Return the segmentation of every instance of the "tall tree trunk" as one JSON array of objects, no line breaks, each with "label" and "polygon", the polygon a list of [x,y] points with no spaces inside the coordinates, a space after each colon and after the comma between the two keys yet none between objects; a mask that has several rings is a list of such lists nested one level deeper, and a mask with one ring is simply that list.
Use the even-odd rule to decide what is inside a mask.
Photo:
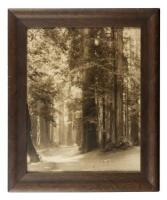
[{"label": "tall tree trunk", "polygon": [[[128,141],[129,142],[130,142],[129,133],[129,113],[128,98],[128,80],[127,78],[126,88],[125,95],[126,93],[125,98],[126,98],[125,101],[125,127],[126,137]],[[127,69],[128,71],[128,68]]]},{"label": "tall tree trunk", "polygon": [[102,85],[103,89],[102,100],[102,104],[103,116],[102,116],[103,118],[102,123],[103,121],[103,125],[102,140],[102,149],[105,149],[106,141],[107,137],[106,136],[106,107],[105,94],[106,96],[105,91],[105,74],[104,71],[102,77],[103,75]]},{"label": "tall tree trunk", "polygon": [[42,116],[40,116],[40,146],[44,147],[48,146],[49,142],[49,130],[48,121]]},{"label": "tall tree trunk", "polygon": [[137,116],[133,116],[131,119],[131,140],[133,145],[139,145],[139,130],[138,117]]},{"label": "tall tree trunk", "polygon": [[67,139],[67,143],[68,145],[72,145],[72,112],[70,108],[68,110],[68,126]]},{"label": "tall tree trunk", "polygon": [[62,145],[64,144],[64,105],[62,102],[59,106],[59,109],[61,112],[58,117],[59,123],[58,131],[59,135],[59,144]]},{"label": "tall tree trunk", "polygon": [[121,29],[119,29],[115,31],[116,35],[115,40],[116,45],[115,46],[116,50],[115,59],[115,65],[116,70],[117,78],[115,85],[115,94],[116,100],[115,98],[116,105],[115,109],[116,113],[116,132],[117,130],[116,136],[117,144],[121,143],[123,139],[123,30]]},{"label": "tall tree trunk", "polygon": [[96,112],[96,108],[94,92],[94,73],[92,69],[87,69],[87,71],[85,73],[85,80],[83,86],[83,144],[82,150],[85,152],[89,151],[97,147],[97,143],[96,128],[96,116],[97,118]]},{"label": "tall tree trunk", "polygon": [[32,143],[33,141],[34,145],[38,145],[37,140],[37,116],[32,116],[31,119],[31,124],[32,128],[31,126],[32,131],[31,135],[32,133]]},{"label": "tall tree trunk", "polygon": [[27,145],[27,152],[30,157],[30,162],[39,162],[40,160],[35,148],[32,141],[32,136],[31,132],[32,134],[31,121],[30,116],[28,108],[28,104],[26,107],[27,119],[27,136],[28,140]]},{"label": "tall tree trunk", "polygon": [[[97,147],[97,143],[96,126],[96,121],[97,115],[96,111],[95,94],[95,71],[93,67],[91,66],[89,66],[89,68],[85,69],[83,81],[83,127],[83,135],[82,148],[83,152],[86,152],[91,150]],[[85,61],[85,67],[88,67],[87,65],[88,65],[87,61],[90,56],[90,52],[91,42],[89,41],[90,31],[89,29],[84,29],[83,32],[84,41],[83,42],[83,57]]]}]

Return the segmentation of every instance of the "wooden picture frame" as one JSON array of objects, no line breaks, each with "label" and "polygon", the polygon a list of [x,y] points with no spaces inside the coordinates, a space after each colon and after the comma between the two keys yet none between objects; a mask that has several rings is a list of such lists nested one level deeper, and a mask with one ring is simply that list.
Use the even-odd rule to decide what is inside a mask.
[{"label": "wooden picture frame", "polygon": [[[9,42],[9,113],[9,117],[8,172],[8,187],[9,191],[159,191],[159,70],[159,50],[160,29],[159,27],[160,9],[9,9],[8,17],[9,21],[8,34]],[[141,172],[66,172],[46,173],[32,172],[27,173],[26,158],[27,160],[26,141],[26,57],[27,51],[26,47],[27,39],[27,28],[40,27],[40,28],[59,27],[69,27],[73,26],[78,27],[86,26],[88,27],[113,26],[117,27],[124,26],[141,27]]]}]

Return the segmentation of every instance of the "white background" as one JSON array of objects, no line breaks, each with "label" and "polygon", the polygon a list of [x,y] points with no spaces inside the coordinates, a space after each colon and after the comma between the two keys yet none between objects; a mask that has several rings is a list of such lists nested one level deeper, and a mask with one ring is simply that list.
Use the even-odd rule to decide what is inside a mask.
[{"label": "white background", "polygon": [[[90,200],[113,199],[115,200],[120,199],[134,199],[136,200],[144,198],[148,198],[152,200],[157,199],[167,199],[167,115],[166,117],[167,111],[167,66],[167,1],[163,0],[96,0],[1,0],[0,3],[0,199],[5,200],[28,200],[37,198],[41,200],[47,199],[51,200],[54,199],[58,199],[79,200],[77,199],[87,200],[92,199]],[[7,190],[7,86],[7,41],[7,9],[10,8],[145,8],[161,8],[161,143],[160,147],[161,151],[161,165],[160,169],[161,171],[160,192],[154,193],[96,193],[8,193]]]}]

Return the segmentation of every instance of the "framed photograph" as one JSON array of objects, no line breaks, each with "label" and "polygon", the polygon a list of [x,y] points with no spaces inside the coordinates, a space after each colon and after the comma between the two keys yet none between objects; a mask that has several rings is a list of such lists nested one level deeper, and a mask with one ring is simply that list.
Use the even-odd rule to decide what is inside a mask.
[{"label": "framed photograph", "polygon": [[8,184],[9,191],[159,191],[159,185],[159,65],[160,13],[159,9],[10,9],[8,14],[9,24],[9,126]]}]

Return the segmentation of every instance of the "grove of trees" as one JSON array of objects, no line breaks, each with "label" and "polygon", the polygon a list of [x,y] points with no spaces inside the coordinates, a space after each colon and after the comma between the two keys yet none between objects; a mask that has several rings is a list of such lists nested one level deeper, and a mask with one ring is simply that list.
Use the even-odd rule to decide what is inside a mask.
[{"label": "grove of trees", "polygon": [[64,28],[42,29],[28,29],[28,38],[27,51],[28,49],[27,64],[27,115],[30,119],[29,127],[27,133],[30,137],[28,148],[28,153],[33,161],[39,159],[35,149],[53,146],[68,145],[77,145],[81,153],[85,153],[97,148],[103,151],[111,151],[114,149],[123,149],[135,145],[140,145],[140,29],[136,28],[121,28],[104,27],[100,28]]}]

